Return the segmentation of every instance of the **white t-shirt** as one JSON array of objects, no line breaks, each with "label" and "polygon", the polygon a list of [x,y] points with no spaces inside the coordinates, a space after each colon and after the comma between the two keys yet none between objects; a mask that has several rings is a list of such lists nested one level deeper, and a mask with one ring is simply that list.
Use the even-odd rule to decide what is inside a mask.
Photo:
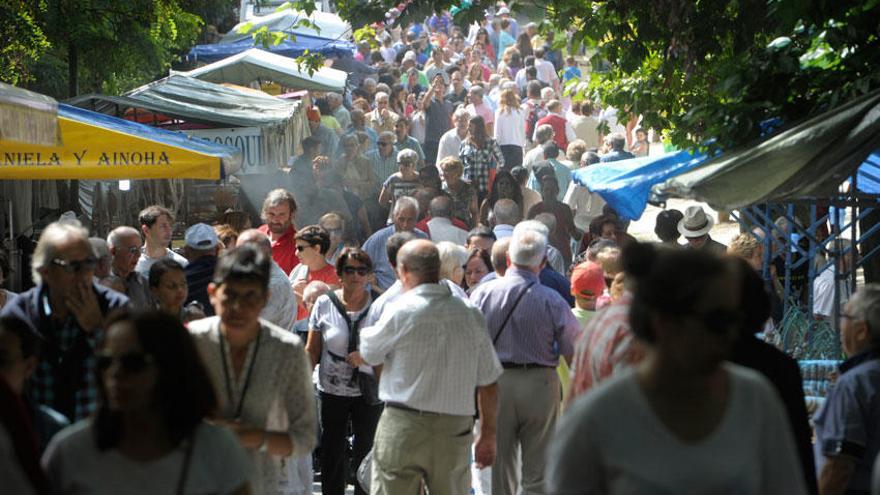
[{"label": "white t-shirt", "polygon": [[[97,450],[91,419],[85,419],[63,430],[52,439],[42,459],[42,463],[48,475],[54,494],[130,495],[175,495],[185,456],[185,448],[183,444],[171,453],[154,461],[140,462],[129,459],[114,448],[104,451]],[[232,434],[226,429],[203,423],[197,427],[194,446],[183,492],[188,495],[229,494],[243,486],[250,479],[250,465],[244,452]]]},{"label": "white t-shirt", "polygon": [[[813,314],[829,318],[833,315],[834,297],[834,282],[837,270],[833,267],[828,267],[819,274],[815,279],[813,283],[813,296],[814,300],[813,309]],[[838,282],[838,289],[841,308],[849,299],[849,288],[845,281]]]},{"label": "white t-shirt", "polygon": [[[309,329],[322,334],[322,341],[319,372],[318,389],[323,392],[334,395],[348,397],[357,397],[362,395],[358,385],[352,381],[354,368],[344,361],[349,354],[348,347],[350,333],[346,322],[327,295],[322,295],[316,301],[311,313],[309,321]],[[361,311],[347,313],[352,322],[356,322],[369,306],[365,306]],[[361,372],[372,373],[370,366],[363,366],[359,368]],[[362,320],[361,328],[365,327]]]},{"label": "white t-shirt", "polygon": [[437,163],[440,163],[441,160],[449,156],[453,156],[457,158],[459,156],[462,139],[458,136],[457,129],[453,128],[443,134],[439,142],[437,158]]},{"label": "white t-shirt", "polygon": [[145,248],[142,248],[140,257],[135,268],[135,271],[141,274],[146,278],[149,279],[149,272],[152,265],[159,260],[166,258],[170,258],[179,263],[184,269],[188,264],[188,260],[184,257],[167,248],[165,256],[158,258],[152,258],[148,256]]},{"label": "white t-shirt", "polygon": [[607,380],[577,401],[563,417],[548,454],[547,495],[630,494],[665,494],[686,493],[692,495],[805,494],[806,490],[790,427],[781,401],[767,380],[752,370],[726,363],[724,367],[730,378],[730,392],[724,417],[714,432],[697,443],[687,444],[672,434],[654,413],[642,391],[633,369]]}]

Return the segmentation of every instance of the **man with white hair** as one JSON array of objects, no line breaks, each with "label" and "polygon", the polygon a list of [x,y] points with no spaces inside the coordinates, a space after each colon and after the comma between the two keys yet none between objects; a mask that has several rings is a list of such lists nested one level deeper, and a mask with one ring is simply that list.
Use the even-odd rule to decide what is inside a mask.
[{"label": "man with white hair", "polygon": [[129,226],[121,226],[112,230],[107,237],[107,243],[111,257],[111,274],[121,279],[125,287],[125,294],[129,297],[131,308],[144,310],[153,308],[154,303],[149,286],[148,278],[135,270],[140,257],[141,243],[142,245],[140,234],[137,229]]},{"label": "man with white hair", "polygon": [[111,275],[111,265],[112,259],[107,242],[105,239],[97,237],[90,237],[89,241],[92,246],[97,262],[95,270],[95,276],[99,281]]},{"label": "man with white hair", "polygon": [[394,234],[398,232],[410,232],[419,238],[426,239],[427,235],[415,228],[419,213],[419,206],[417,200],[408,196],[401,196],[394,204],[391,215],[392,219],[392,224],[374,233],[364,244],[363,248],[373,262],[374,271],[379,288],[383,291],[388,289],[395,281],[394,270],[389,261],[386,249],[386,242]]},{"label": "man with white hair", "polygon": [[[404,288],[404,294],[385,311],[377,324],[362,330],[359,350],[364,362],[374,366],[383,365],[382,379],[379,384],[379,396],[386,404],[376,431],[371,478],[371,493],[417,493],[422,482],[432,494],[466,494],[470,484],[468,465],[471,459],[473,416],[478,408],[482,424],[475,440],[473,458],[479,468],[491,466],[495,458],[495,419],[497,411],[497,381],[502,369],[486,332],[485,321],[481,313],[454,296],[447,286],[440,283],[440,258],[438,250],[429,240],[412,240],[400,248],[397,272]],[[477,390],[477,409],[473,396]]]},{"label": "man with white hair", "polygon": [[[499,383],[500,400],[497,427],[498,451],[492,474],[492,490],[495,495],[513,495],[517,493],[517,478],[521,479],[523,494],[544,494],[545,451],[554,429],[560,402],[560,384],[556,369],[561,355],[569,361],[573,350],[573,343],[579,331],[579,326],[566,301],[553,290],[539,283],[539,274],[545,265],[548,237],[529,221],[514,228],[508,251],[509,267],[503,277],[480,284],[471,295],[471,300],[485,315],[489,333],[504,370]],[[522,454],[521,477],[516,474],[518,449]]]},{"label": "man with white hair", "polygon": [[437,158],[436,163],[440,163],[445,157],[458,157],[459,155],[461,144],[468,135],[468,127],[470,118],[470,114],[465,109],[460,107],[453,114],[452,118],[455,127],[444,133],[440,139],[438,146]]},{"label": "man with white hair", "polygon": [[380,91],[375,94],[375,108],[370,112],[366,114],[366,124],[378,133],[381,133],[385,131],[394,132],[396,123],[399,117],[396,113],[390,110],[389,105],[389,95],[384,92]]},{"label": "man with white hair", "polygon": [[96,360],[95,347],[103,338],[105,316],[114,310],[128,305],[129,299],[125,296],[100,285],[93,280],[96,261],[86,230],[77,224],[54,222],[43,230],[32,257],[31,266],[35,287],[18,295],[6,303],[0,316],[14,316],[24,321],[47,343],[50,350],[41,359],[29,383],[29,395],[37,404],[44,404],[60,412],[72,421],[77,421],[90,415],[97,406]]},{"label": "man with white hair", "polygon": [[335,118],[342,129],[347,129],[351,124],[351,120],[350,113],[343,104],[343,97],[338,93],[332,92],[327,94],[327,98],[331,111],[331,116]]},{"label": "man with white hair", "polygon": [[542,125],[536,125],[534,135],[534,141],[536,146],[528,152],[526,154],[523,160],[523,165],[527,170],[531,171],[535,164],[546,159],[544,152],[543,145],[555,138],[555,132],[552,126],[547,124]]}]

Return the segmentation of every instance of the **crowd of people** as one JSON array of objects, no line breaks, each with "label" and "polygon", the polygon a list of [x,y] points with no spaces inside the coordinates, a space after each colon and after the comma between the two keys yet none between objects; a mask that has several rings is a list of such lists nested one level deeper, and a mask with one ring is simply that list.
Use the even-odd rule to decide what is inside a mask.
[{"label": "crowd of people", "polygon": [[[137,225],[115,227],[105,238],[93,237],[75,221],[61,220],[43,229],[31,261],[34,287],[20,294],[0,291],[0,476],[8,493],[153,493],[310,494],[317,474],[323,494],[342,495],[351,483],[356,493],[403,494],[747,493],[751,494],[868,493],[880,442],[880,288],[868,285],[851,296],[842,315],[841,341],[848,358],[827,401],[809,424],[797,362],[755,336],[778,323],[778,290],[764,279],[760,232],[742,234],[726,247],[709,236],[715,221],[699,206],[662,212],[657,218],[656,243],[636,242],[623,219],[599,196],[571,178],[575,170],[649,154],[649,134],[636,119],[618,124],[615,109],[565,97],[564,82],[582,75],[575,58],[562,56],[532,22],[520,27],[504,5],[467,30],[454,25],[446,12],[409,26],[377,25],[378,48],[360,44],[357,57],[378,69],[348,95],[323,94],[308,111],[310,133],[263,200],[258,228],[244,214],[228,213],[215,225],[196,223],[183,229],[183,249],[171,249],[176,216],[160,204],[141,210]],[[9,274],[9,263],[0,256],[0,276]]]}]

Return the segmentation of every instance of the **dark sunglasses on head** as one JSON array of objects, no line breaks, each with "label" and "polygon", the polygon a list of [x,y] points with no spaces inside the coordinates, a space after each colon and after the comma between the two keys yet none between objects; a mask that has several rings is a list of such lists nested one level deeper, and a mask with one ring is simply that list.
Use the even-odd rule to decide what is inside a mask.
[{"label": "dark sunglasses on head", "polygon": [[93,270],[96,266],[97,260],[93,258],[87,258],[80,260],[71,261],[58,258],[52,259],[52,264],[59,267],[68,273],[80,273],[78,272]]},{"label": "dark sunglasses on head", "polygon": [[102,372],[107,371],[112,365],[117,360],[121,369],[124,373],[137,373],[142,371],[154,362],[154,358],[150,355],[142,352],[132,352],[116,356],[109,353],[101,353],[97,355],[96,364],[97,369]]},{"label": "dark sunglasses on head", "polygon": [[371,271],[367,267],[359,266],[361,267],[345,266],[342,271],[346,274],[350,275],[356,273],[361,276],[367,275]]}]

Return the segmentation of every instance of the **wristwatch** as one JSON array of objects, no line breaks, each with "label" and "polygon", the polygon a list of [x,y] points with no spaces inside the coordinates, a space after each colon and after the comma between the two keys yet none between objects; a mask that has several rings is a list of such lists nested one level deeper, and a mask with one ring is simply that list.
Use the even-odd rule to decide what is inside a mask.
[{"label": "wristwatch", "polygon": [[258,450],[259,453],[267,453],[268,451],[268,437],[265,431],[263,431],[262,434],[262,440]]}]

